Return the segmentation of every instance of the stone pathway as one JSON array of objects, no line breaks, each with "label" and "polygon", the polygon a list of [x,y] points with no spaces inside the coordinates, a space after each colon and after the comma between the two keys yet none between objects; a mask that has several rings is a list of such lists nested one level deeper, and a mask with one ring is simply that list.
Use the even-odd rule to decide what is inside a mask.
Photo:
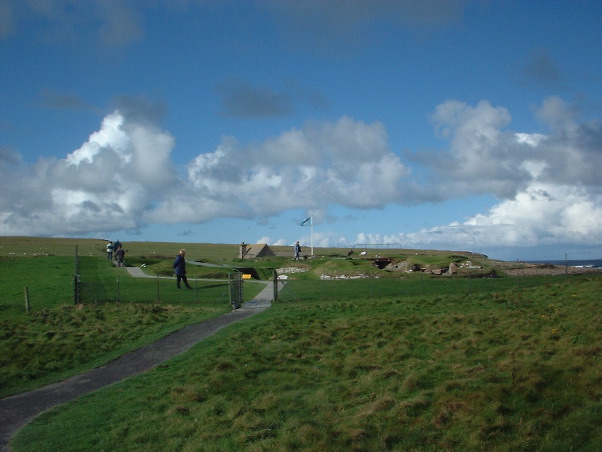
[{"label": "stone pathway", "polygon": [[[245,310],[249,310],[258,309],[262,310],[266,308],[271,306],[273,299],[274,294],[274,290],[273,283],[267,282],[262,290],[254,299],[250,301],[244,302],[240,309]],[[279,282],[279,290],[280,290],[283,283]]]}]

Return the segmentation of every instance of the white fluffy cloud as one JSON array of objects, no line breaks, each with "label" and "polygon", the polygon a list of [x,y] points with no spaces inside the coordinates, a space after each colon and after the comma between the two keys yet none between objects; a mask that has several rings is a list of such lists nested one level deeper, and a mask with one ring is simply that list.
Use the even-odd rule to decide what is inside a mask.
[{"label": "white fluffy cloud", "polygon": [[[402,196],[401,185],[409,173],[398,157],[390,151],[384,127],[380,123],[368,124],[344,117],[333,123],[308,123],[301,129],[293,129],[257,145],[244,146],[231,139],[224,139],[214,152],[199,155],[189,164],[185,192],[177,199],[165,199],[152,214],[153,220],[165,217],[189,221],[202,221],[221,216],[246,218],[276,214],[289,209],[302,208],[319,208],[334,204],[360,208],[376,208],[397,200]],[[198,209],[194,219],[188,205],[194,199]]]},{"label": "white fluffy cloud", "polygon": [[491,208],[488,212],[476,215],[462,222],[457,222],[409,233],[404,233],[382,236],[375,234],[360,234],[357,238],[357,243],[399,243],[409,247],[421,247],[457,249],[462,248],[475,249],[492,248],[506,246],[529,246],[570,244],[581,245],[602,245],[602,228],[599,223],[602,216],[602,196],[589,193],[582,187],[563,185],[550,185],[534,183],[512,199],[505,200]]},{"label": "white fluffy cloud", "polygon": [[18,163],[18,171],[10,171],[8,156],[2,166],[6,181],[18,195],[4,200],[0,231],[3,235],[22,234],[32,235],[79,234],[138,228],[148,223],[172,224],[183,222],[198,223],[219,217],[250,218],[270,216],[292,208],[321,208],[333,204],[364,208],[379,207],[399,199],[401,183],[408,173],[398,157],[389,150],[384,127],[380,123],[368,124],[345,117],[333,123],[309,123],[301,129],[293,129],[257,145],[245,146],[228,137],[212,152],[199,155],[189,163],[186,175],[176,173],[170,157],[175,144],[173,137],[137,115],[130,117],[119,110],[105,116],[100,128],[78,149],[59,160],[41,160],[31,167]]},{"label": "white fluffy cloud", "polygon": [[492,193],[501,200],[489,210],[466,220],[415,232],[395,234],[384,237],[374,234],[362,234],[356,238],[364,243],[400,243],[410,246],[421,246],[441,248],[555,245],[556,244],[597,245],[602,243],[602,125],[598,122],[577,124],[573,109],[560,99],[553,97],[545,100],[536,113],[550,128],[550,135],[518,133],[506,129],[510,121],[510,114],[503,108],[495,108],[483,101],[474,107],[455,101],[449,101],[437,107],[432,119],[441,135],[449,140],[449,148],[422,161],[430,161],[437,177],[439,190],[447,190],[448,194]]},{"label": "white fluffy cloud", "polygon": [[82,146],[62,159],[41,159],[30,167],[20,163],[11,167],[2,165],[3,179],[13,194],[3,200],[0,232],[4,235],[36,235],[77,234],[135,228],[141,225],[146,210],[156,202],[156,196],[160,189],[177,181],[170,158],[170,153],[173,146],[173,138],[168,134],[144,123],[128,122],[120,112],[116,111],[103,120],[100,130],[92,134]]},{"label": "white fluffy cloud", "polygon": [[325,219],[332,204],[354,209],[372,209],[431,197],[447,199],[485,193],[493,194],[500,200],[492,208],[473,217],[428,229],[384,236],[368,232],[348,241],[327,231],[316,231],[315,246],[341,245],[347,243],[398,243],[419,247],[469,247],[547,245],[559,243],[602,244],[602,126],[599,122],[579,123],[573,110],[558,98],[547,99],[535,114],[549,125],[549,134],[516,132],[509,129],[511,118],[507,110],[484,101],[474,106],[451,100],[437,107],[432,118],[437,131],[450,142],[445,149],[416,158],[432,176],[429,184],[419,185],[412,180],[411,171],[389,147],[385,126],[377,122],[369,124],[345,116],[334,122],[309,122],[302,127],[288,130],[263,142],[246,145],[225,137],[213,152],[200,154],[189,162],[183,175],[176,171],[170,157],[176,143],[173,137],[143,116],[118,110],[106,116],[99,127],[80,148],[59,159],[41,159],[29,166],[7,149],[0,149],[0,175],[4,190],[0,202],[0,235],[54,235],[108,233],[117,230],[142,228],[147,224],[201,223],[216,218],[266,218],[294,208],[319,213]]},{"label": "white fluffy cloud", "polygon": [[575,122],[575,115],[571,107],[559,98],[552,97],[545,100],[536,113],[541,120],[546,122],[550,129],[550,135],[519,133],[506,128],[512,119],[505,108],[491,106],[487,101],[481,101],[474,107],[458,101],[448,101],[436,108],[431,120],[441,135],[449,140],[449,148],[423,157],[424,161],[431,162],[439,180],[445,181],[446,190],[458,196],[468,193],[491,193],[502,199],[508,199],[527,189],[533,182],[543,182],[555,185],[559,184],[582,185],[599,188],[602,184],[602,125],[598,122],[579,124]]}]

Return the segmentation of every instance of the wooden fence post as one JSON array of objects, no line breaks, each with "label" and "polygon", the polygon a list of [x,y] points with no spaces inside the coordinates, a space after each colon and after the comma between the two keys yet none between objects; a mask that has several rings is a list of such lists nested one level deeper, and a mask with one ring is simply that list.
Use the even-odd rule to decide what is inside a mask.
[{"label": "wooden fence post", "polygon": [[24,289],[25,297],[25,310],[28,315],[30,311],[30,303],[28,287],[26,285]]},{"label": "wooden fence post", "polygon": [[156,278],[157,286],[157,303],[160,303],[160,282],[158,274]]},{"label": "wooden fence post", "polygon": [[74,288],[74,305],[76,305],[78,304],[80,300],[79,287],[79,279],[78,274],[75,274],[74,277],[74,284],[73,282]]}]

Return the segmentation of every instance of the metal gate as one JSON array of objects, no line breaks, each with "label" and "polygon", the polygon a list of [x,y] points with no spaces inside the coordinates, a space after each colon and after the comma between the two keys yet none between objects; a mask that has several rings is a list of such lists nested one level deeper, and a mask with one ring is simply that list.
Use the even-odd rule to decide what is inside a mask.
[{"label": "metal gate", "polygon": [[230,302],[234,310],[240,308],[243,302],[243,284],[242,273],[237,273],[233,274],[229,274],[229,284]]}]

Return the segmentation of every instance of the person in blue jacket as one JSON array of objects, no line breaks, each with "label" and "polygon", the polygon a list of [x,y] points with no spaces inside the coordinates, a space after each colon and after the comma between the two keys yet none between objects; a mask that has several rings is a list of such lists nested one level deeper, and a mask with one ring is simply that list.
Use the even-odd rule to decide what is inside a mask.
[{"label": "person in blue jacket", "polygon": [[187,280],[186,273],[185,249],[181,249],[175,260],[173,264],[174,271],[176,275],[177,283],[177,289],[181,289],[181,281],[183,281],[185,285],[188,289],[192,289]]}]

